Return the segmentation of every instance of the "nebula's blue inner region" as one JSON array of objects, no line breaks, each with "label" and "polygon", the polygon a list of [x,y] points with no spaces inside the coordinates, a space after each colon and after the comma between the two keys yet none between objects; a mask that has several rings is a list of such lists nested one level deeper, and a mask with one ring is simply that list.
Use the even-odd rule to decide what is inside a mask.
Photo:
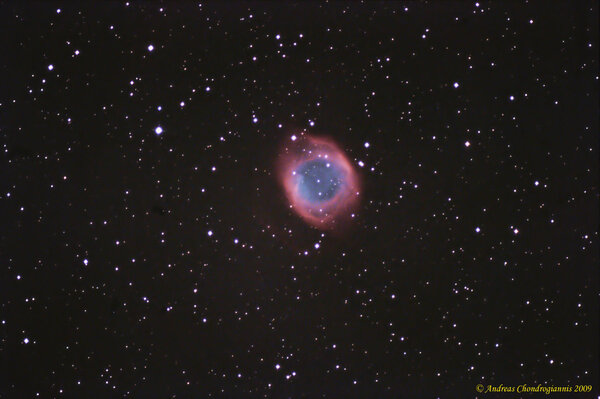
[{"label": "nebula's blue inner region", "polygon": [[321,203],[331,200],[339,191],[344,181],[344,173],[342,169],[334,163],[327,160],[319,159],[303,162],[295,171],[295,177],[298,189],[298,195],[305,200],[314,203]]}]

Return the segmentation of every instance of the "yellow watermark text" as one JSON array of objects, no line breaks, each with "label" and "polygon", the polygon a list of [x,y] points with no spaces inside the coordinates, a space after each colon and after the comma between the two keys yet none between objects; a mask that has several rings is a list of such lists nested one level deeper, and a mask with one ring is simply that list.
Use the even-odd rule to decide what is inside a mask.
[{"label": "yellow watermark text", "polygon": [[560,386],[556,385],[541,385],[543,384],[533,385],[524,384],[516,385],[506,385],[502,384],[498,385],[486,384],[488,385],[481,384],[477,384],[475,390],[479,393],[500,393],[504,392],[509,393],[540,393],[548,395],[552,393],[586,393],[592,391],[592,385],[564,385]]}]

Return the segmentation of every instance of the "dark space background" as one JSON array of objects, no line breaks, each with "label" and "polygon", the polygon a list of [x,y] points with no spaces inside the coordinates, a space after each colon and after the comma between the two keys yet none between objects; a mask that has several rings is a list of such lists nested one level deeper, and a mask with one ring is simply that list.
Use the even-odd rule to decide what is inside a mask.
[{"label": "dark space background", "polygon": [[[598,2],[314,2],[128,3],[122,2],[3,2],[0,6],[0,251],[0,398],[251,398],[474,398],[476,385],[591,385],[598,396]],[[343,231],[320,231],[305,224],[289,207],[274,168],[282,143],[299,133],[328,136],[342,147],[357,169],[363,182],[362,201],[351,224]]]}]

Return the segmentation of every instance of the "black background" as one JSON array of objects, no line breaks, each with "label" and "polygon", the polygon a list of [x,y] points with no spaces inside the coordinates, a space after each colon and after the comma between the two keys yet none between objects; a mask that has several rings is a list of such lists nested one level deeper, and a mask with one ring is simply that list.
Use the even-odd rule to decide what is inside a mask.
[{"label": "black background", "polygon": [[[598,11],[596,2],[484,2],[292,3],[8,3],[1,4],[0,157],[0,396],[8,398],[154,397],[365,397],[476,397],[475,385],[557,385],[592,384],[598,393]],[[363,180],[362,201],[348,230],[319,232],[290,211],[275,171],[279,148],[294,134],[326,135],[342,146]]]}]

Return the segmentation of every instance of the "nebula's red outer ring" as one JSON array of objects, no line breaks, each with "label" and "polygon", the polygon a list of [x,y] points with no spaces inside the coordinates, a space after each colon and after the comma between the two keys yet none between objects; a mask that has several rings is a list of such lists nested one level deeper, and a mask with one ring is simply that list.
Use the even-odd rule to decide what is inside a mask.
[{"label": "nebula's red outer ring", "polygon": [[[357,204],[360,198],[360,183],[359,178],[352,164],[342,150],[333,141],[323,138],[308,136],[302,136],[297,139],[286,144],[282,151],[278,168],[279,178],[291,207],[301,218],[311,225],[321,229],[331,229],[344,219],[351,216],[351,211]],[[335,166],[340,173],[340,183],[334,196],[325,201],[312,202],[299,194],[299,184],[295,173],[304,163],[315,160],[324,160]]]}]

